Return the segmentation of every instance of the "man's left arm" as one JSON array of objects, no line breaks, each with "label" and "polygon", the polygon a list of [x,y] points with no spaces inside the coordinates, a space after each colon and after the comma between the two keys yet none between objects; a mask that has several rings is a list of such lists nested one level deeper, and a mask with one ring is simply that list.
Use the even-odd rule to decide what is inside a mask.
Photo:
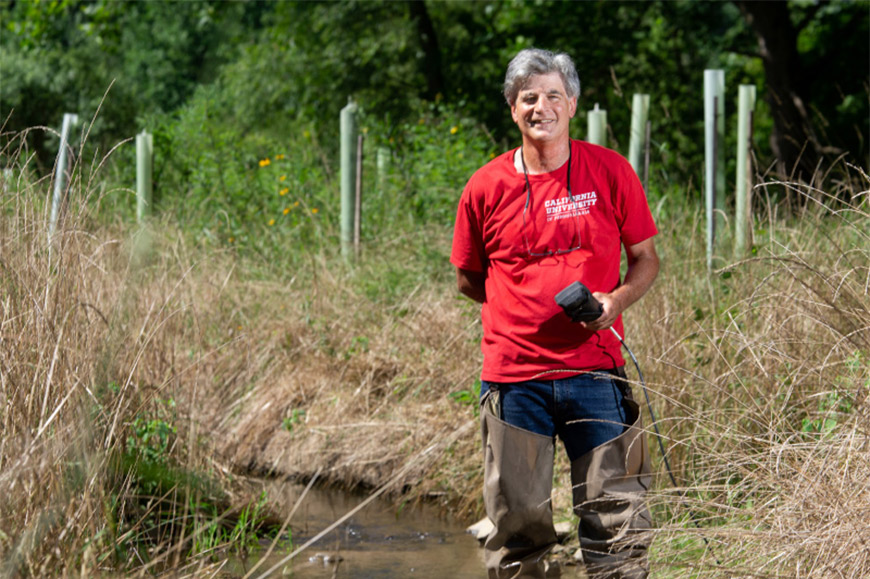
[{"label": "man's left arm", "polygon": [[623,283],[611,293],[594,292],[593,296],[603,305],[603,313],[598,319],[591,322],[581,323],[585,328],[595,331],[609,329],[621,313],[638,300],[649,290],[657,276],[660,265],[653,238],[649,238],[643,241],[625,248],[628,266]]}]

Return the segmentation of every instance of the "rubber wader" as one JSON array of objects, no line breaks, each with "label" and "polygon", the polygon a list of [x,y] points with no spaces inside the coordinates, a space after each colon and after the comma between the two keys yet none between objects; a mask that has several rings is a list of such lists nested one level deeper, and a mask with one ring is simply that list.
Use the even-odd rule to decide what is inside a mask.
[{"label": "rubber wader", "polygon": [[652,519],[643,498],[651,483],[651,468],[646,436],[643,430],[639,405],[631,399],[629,391],[626,395],[625,404],[631,426],[619,436],[595,448],[571,463],[574,511],[580,520],[579,531],[581,551],[589,576],[595,579],[642,579],[647,577],[647,550],[651,541]]},{"label": "rubber wader", "polygon": [[[494,579],[544,578],[546,571],[545,556],[557,541],[552,518],[551,496],[555,439],[513,426],[500,420],[499,395],[498,390],[490,390],[483,397],[481,421],[485,458],[484,501],[487,514],[495,526],[484,545],[488,577]],[[651,516],[644,503],[644,495],[651,481],[648,449],[642,427],[639,408],[628,392],[625,405],[632,423],[623,434],[576,459],[571,464],[574,510],[580,519],[580,544],[589,577],[596,579],[642,579],[647,576],[646,551],[650,541]]]},{"label": "rubber wader", "polygon": [[484,499],[486,512],[495,526],[484,543],[486,565],[490,579],[544,578],[546,570],[545,556],[556,542],[552,516],[551,491],[553,474],[554,448],[553,438],[528,431],[508,424],[498,418],[499,392],[490,389],[485,395],[481,417],[482,434],[485,454]]}]

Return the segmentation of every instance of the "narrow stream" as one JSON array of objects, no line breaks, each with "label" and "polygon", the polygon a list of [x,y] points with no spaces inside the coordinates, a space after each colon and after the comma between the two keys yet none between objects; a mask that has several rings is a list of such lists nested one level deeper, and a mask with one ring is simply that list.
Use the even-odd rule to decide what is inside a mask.
[{"label": "narrow stream", "polygon": [[[425,505],[410,505],[399,510],[392,502],[376,500],[270,575],[274,577],[291,577],[295,579],[346,578],[370,578],[481,579],[486,576],[483,560],[483,552],[475,538],[465,532],[465,525],[441,515],[434,507]],[[368,497],[335,490],[315,488],[309,491],[291,521],[292,545],[288,542],[279,543],[273,552],[256,570],[255,577],[277,564],[299,546],[345,515]],[[268,495],[276,503],[285,507],[287,515],[305,487],[289,483],[269,482],[266,487]],[[270,542],[265,542],[262,551],[245,561],[233,561],[226,570],[241,577],[266,551]]]}]

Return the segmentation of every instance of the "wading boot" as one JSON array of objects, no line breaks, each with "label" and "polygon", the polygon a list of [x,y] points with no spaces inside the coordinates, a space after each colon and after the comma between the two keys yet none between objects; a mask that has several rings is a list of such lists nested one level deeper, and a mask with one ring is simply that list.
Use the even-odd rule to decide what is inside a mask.
[{"label": "wading boot", "polygon": [[554,442],[551,437],[541,435],[510,425],[498,418],[498,391],[489,391],[485,396],[481,412],[481,421],[485,459],[484,501],[487,514],[495,526],[484,543],[486,565],[490,579],[544,578],[546,574],[545,556],[557,541],[552,518],[551,491],[553,474]]},{"label": "wading boot", "polygon": [[644,499],[652,478],[647,444],[637,403],[626,396],[625,404],[631,426],[619,436],[599,446],[572,462],[571,466],[574,512],[580,519],[579,532],[581,551],[590,579],[643,579],[648,576],[647,550],[651,540],[652,520]]}]

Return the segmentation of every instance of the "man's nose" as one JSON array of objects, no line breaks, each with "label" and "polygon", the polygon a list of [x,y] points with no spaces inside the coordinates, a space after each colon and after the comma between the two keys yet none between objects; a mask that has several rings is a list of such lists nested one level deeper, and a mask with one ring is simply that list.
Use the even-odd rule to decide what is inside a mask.
[{"label": "man's nose", "polygon": [[550,109],[549,104],[545,98],[541,98],[536,101],[534,111],[539,114],[547,112]]}]

